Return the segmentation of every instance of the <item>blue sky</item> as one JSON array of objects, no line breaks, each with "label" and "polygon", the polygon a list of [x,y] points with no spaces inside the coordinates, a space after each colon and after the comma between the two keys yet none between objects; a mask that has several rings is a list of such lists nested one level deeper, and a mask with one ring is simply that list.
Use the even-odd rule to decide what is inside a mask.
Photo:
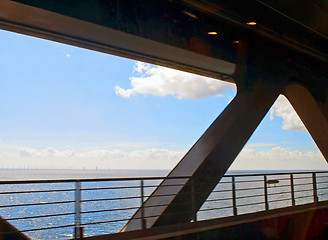
[{"label": "blue sky", "polygon": [[[172,168],[207,128],[235,95],[234,85],[219,81],[97,52],[0,30],[0,151],[1,167],[46,167],[65,168],[69,167],[104,168]],[[291,169],[297,163],[297,169],[321,169],[327,165],[310,136],[301,126],[284,100],[280,99],[275,106],[266,116],[234,164],[233,169]]]}]

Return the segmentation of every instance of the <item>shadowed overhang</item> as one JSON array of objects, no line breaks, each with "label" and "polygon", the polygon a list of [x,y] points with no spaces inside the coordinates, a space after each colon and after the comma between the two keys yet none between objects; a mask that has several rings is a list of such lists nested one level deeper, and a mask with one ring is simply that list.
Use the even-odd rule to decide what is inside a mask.
[{"label": "shadowed overhang", "polygon": [[[155,1],[119,0],[63,0],[59,1],[51,0],[44,1],[40,0],[1,0],[0,5],[0,28],[73,45],[99,51],[179,69],[229,81],[233,81],[233,76],[237,61],[236,53],[238,48],[238,43],[242,38],[253,42],[257,51],[271,59],[279,58],[283,61],[293,62],[293,66],[301,68],[310,62],[315,66],[327,65],[328,60],[327,35],[327,4],[323,1],[301,1],[272,1],[268,0],[258,1],[214,1],[210,0],[204,1],[186,0],[182,1],[162,0]],[[256,25],[248,25],[247,22],[256,22]],[[215,36],[209,32],[216,32]]]}]

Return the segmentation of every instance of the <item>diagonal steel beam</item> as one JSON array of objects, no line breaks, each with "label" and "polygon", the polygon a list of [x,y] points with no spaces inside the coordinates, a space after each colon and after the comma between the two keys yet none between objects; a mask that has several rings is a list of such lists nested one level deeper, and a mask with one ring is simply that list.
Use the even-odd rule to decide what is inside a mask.
[{"label": "diagonal steel beam", "polygon": [[299,116],[312,137],[316,144],[327,161],[328,161],[328,102],[326,98],[328,95],[326,94],[319,100],[312,96],[310,92],[304,87],[299,84],[293,83],[286,87],[284,95],[286,96],[296,112]]},{"label": "diagonal steel beam", "polygon": [[[191,221],[195,213],[202,205],[244,146],[278,96],[281,88],[266,85],[259,77],[256,84],[251,89],[247,88],[243,88],[200,138],[167,177],[190,176],[190,178],[179,182],[183,186],[175,187],[168,186],[174,182],[170,179],[164,180],[143,205],[143,215],[146,221],[146,227],[150,227]],[[141,213],[139,209],[123,229],[125,231],[138,229],[142,226]],[[192,203],[191,198],[192,187],[195,194]]]}]

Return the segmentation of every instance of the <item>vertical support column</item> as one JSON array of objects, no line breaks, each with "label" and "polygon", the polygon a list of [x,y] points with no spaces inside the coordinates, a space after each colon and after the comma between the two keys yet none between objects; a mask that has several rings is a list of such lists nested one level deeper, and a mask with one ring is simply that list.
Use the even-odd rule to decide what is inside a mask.
[{"label": "vertical support column", "polygon": [[144,211],[144,204],[143,206],[144,202],[144,180],[141,180],[140,187],[140,191],[141,191],[140,195],[141,205],[141,228],[144,229],[146,228],[146,223]]},{"label": "vertical support column", "polygon": [[290,179],[291,193],[291,198],[292,206],[295,206],[295,199],[294,184],[294,180],[292,172],[290,175]]},{"label": "vertical support column", "polygon": [[316,173],[312,173],[312,177],[313,189],[313,199],[316,204],[318,201],[317,188],[316,177]]},{"label": "vertical support column", "polygon": [[237,216],[238,212],[237,211],[236,196],[236,191],[235,180],[235,176],[233,176],[232,179],[232,199],[233,211],[233,215],[236,216]]},{"label": "vertical support column", "polygon": [[75,239],[83,238],[83,229],[81,226],[81,183],[80,181],[76,181],[75,184],[75,224],[74,235]]},{"label": "vertical support column", "polygon": [[268,176],[264,175],[264,194],[265,206],[265,210],[269,210],[268,194],[267,183],[267,177]]},{"label": "vertical support column", "polygon": [[191,179],[191,197],[192,205],[193,221],[196,222],[197,222],[197,216],[196,201],[196,195],[194,181],[195,180]]}]

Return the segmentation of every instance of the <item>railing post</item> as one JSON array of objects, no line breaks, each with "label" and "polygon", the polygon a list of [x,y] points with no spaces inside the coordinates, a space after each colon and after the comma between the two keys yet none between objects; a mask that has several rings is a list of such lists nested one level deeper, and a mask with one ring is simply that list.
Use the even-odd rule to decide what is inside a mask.
[{"label": "railing post", "polygon": [[312,173],[312,177],[313,189],[313,198],[315,203],[319,202],[318,201],[317,188],[316,177],[316,173]]},{"label": "railing post", "polygon": [[265,206],[265,210],[269,210],[268,196],[267,183],[267,177],[268,176],[264,175],[264,190]]},{"label": "railing post", "polygon": [[75,239],[82,238],[83,238],[83,229],[81,226],[81,183],[80,181],[76,181],[75,184],[75,224],[74,235]]},{"label": "railing post", "polygon": [[290,180],[291,192],[291,196],[292,206],[295,206],[295,199],[294,184],[293,175],[291,172],[290,176]]},{"label": "railing post", "polygon": [[193,178],[191,178],[191,199],[192,203],[191,201],[192,207],[191,205],[192,209],[192,213],[194,222],[197,222],[197,213],[195,205],[196,202],[195,199],[196,201],[195,196],[196,198],[195,193],[195,187]]},{"label": "railing post", "polygon": [[235,217],[238,213],[237,211],[236,196],[236,191],[235,180],[235,176],[232,176],[232,198],[233,210],[233,214]]},{"label": "railing post", "polygon": [[141,180],[140,187],[141,185],[141,195],[140,193],[141,199],[141,225],[142,229],[145,229],[146,227],[146,223],[144,209],[144,205],[143,207],[144,201],[144,180]]}]

